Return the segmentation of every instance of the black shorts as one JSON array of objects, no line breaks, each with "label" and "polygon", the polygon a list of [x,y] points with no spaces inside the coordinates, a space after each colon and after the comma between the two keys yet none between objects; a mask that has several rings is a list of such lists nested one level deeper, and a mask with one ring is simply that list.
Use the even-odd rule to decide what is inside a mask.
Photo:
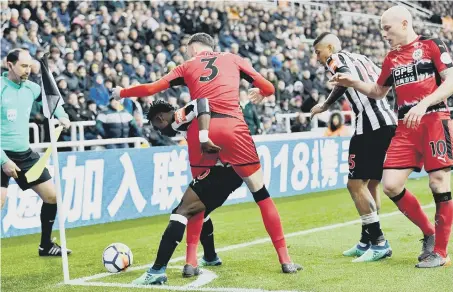
[{"label": "black shorts", "polygon": [[206,208],[205,215],[207,215],[217,208],[223,205],[229,195],[242,185],[243,181],[241,177],[236,173],[232,167],[214,166],[191,181],[190,186],[198,196],[205,206]]},{"label": "black shorts", "polygon": [[349,172],[348,179],[363,179],[382,180],[383,166],[387,150],[395,133],[396,126],[386,126],[374,131],[360,135],[355,135],[351,138],[349,150]]},{"label": "black shorts", "polygon": [[[5,151],[6,155],[22,170],[17,173],[19,177],[15,180],[19,186],[22,190],[26,190],[34,186],[42,183],[52,179],[46,167],[40,177],[35,181],[28,184],[25,174],[33,165],[37,163],[40,158],[39,154],[29,149],[27,151],[17,152]],[[8,188],[10,178],[1,170],[1,187]]]}]

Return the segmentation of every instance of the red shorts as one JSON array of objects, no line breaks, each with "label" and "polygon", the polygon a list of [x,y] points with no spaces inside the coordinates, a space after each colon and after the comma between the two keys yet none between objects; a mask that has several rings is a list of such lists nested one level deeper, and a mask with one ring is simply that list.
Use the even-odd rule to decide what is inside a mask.
[{"label": "red shorts", "polygon": [[[221,152],[214,154],[202,154],[198,134],[198,123],[195,118],[187,131],[187,137],[190,165],[192,169],[192,174],[200,174],[205,170],[215,165],[219,160],[224,164],[230,164],[239,176],[243,178],[248,177],[261,168],[260,163],[254,142],[250,134],[247,124],[243,121],[237,118],[229,117],[212,117],[210,122],[209,137],[213,143],[222,148]],[[193,172],[197,168],[202,170]]]},{"label": "red shorts", "polygon": [[414,168],[418,173],[424,167],[427,172],[448,168],[453,166],[452,144],[453,132],[453,120],[451,120],[449,113],[445,112],[429,113],[423,117],[419,126],[416,128],[409,129],[404,125],[402,120],[400,120],[394,136],[389,147],[384,165],[384,169],[401,169]]}]

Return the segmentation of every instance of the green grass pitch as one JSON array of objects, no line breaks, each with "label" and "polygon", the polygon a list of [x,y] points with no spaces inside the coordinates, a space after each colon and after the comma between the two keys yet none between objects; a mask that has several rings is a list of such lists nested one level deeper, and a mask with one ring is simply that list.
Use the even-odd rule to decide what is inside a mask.
[{"label": "green grass pitch", "polygon": [[[200,289],[218,288],[212,290],[219,291],[223,288],[237,288],[239,292],[249,289],[313,291],[432,291],[439,292],[453,291],[453,267],[425,270],[414,269],[421,246],[419,229],[400,213],[380,218],[383,230],[393,249],[393,257],[374,263],[356,264],[341,255],[342,251],[352,246],[359,239],[360,223],[342,225],[291,236],[287,240],[292,260],[304,266],[304,271],[293,275],[285,275],[281,273],[276,254],[270,241],[224,251],[219,253],[224,262],[224,266],[208,268],[218,276]],[[133,250],[135,267],[153,262],[161,235],[168,222],[168,215],[66,230],[68,247],[74,250],[69,258],[71,279],[85,277],[105,272],[101,259],[103,249],[112,242],[122,242]],[[61,258],[38,258],[39,234],[1,240],[1,291],[141,291],[139,289],[128,287],[89,287],[57,284],[62,281]],[[346,189],[338,190],[279,199],[275,200],[282,219],[286,234],[357,220],[358,215]],[[253,202],[219,208],[212,216],[217,249],[268,237],[257,206]],[[416,194],[423,206],[433,202],[426,178],[418,180],[411,180],[406,187]],[[142,273],[143,269],[119,274],[91,281],[109,283],[129,283]],[[182,278],[179,269],[168,269],[169,281],[167,285],[181,287],[195,280]],[[383,194],[381,214],[397,211],[393,203]],[[172,258],[184,256],[185,246],[183,241]],[[432,219],[436,208],[432,205],[425,209]],[[178,261],[169,266],[181,266],[184,261]],[[453,252],[453,245],[450,241],[449,252]]]}]

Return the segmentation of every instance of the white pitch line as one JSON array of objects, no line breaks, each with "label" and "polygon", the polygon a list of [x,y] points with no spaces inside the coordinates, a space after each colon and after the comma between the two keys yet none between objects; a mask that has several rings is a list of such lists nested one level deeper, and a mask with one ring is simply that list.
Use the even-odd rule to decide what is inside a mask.
[{"label": "white pitch line", "polygon": [[92,282],[86,282],[75,280],[71,280],[67,283],[70,285],[79,286],[90,286],[105,287],[128,288],[153,289],[171,291],[189,291],[212,292],[299,292],[301,291],[287,290],[280,290],[276,291],[272,290],[255,289],[233,288],[226,288],[221,287],[215,288],[201,288],[197,287],[173,286],[168,286],[164,285],[158,286],[159,285],[151,286],[117,283]]},{"label": "white pitch line", "polygon": [[[304,235],[310,234],[323,231],[335,229],[356,224],[361,223],[360,219],[342,223],[334,224],[300,231],[291,233],[285,235],[285,238],[289,238]],[[269,237],[256,240],[239,244],[232,245],[220,248],[215,251],[219,252],[224,252],[247,247],[264,243],[272,241]],[[79,283],[94,280],[118,274],[106,273],[101,273],[95,275],[79,278],[72,280]],[[127,270],[126,273],[133,271],[140,270],[151,267],[152,263],[149,264],[132,267]],[[389,213],[381,214],[380,213],[379,218],[385,218],[403,214],[399,211]],[[185,256],[181,256],[173,259],[168,262],[173,263],[185,260]],[[424,209],[432,208],[436,204],[430,204],[421,207]],[[199,256],[203,255],[201,252],[197,254]]]}]

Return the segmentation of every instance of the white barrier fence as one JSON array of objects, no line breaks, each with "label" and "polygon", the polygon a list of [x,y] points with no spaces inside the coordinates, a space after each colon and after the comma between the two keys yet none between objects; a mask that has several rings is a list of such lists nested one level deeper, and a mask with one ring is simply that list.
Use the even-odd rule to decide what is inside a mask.
[{"label": "white barrier fence", "polygon": [[[146,139],[141,137],[105,139],[87,140],[84,139],[85,127],[96,126],[96,121],[80,121],[78,122],[71,122],[71,141],[65,142],[58,142],[56,147],[72,147],[72,151],[84,151],[84,147],[89,146],[103,146],[112,144],[133,143],[136,148],[141,147],[142,143],[149,145],[149,143]],[[254,141],[263,141],[267,140],[266,136],[273,136],[280,135],[281,139],[286,140],[288,136],[287,133],[291,133],[291,120],[301,116],[305,118],[310,118],[310,113],[296,113],[276,114],[277,121],[284,123],[286,133],[267,135],[260,135],[254,136]],[[311,121],[312,128],[311,132],[292,133],[291,136],[293,139],[297,134],[300,138],[317,137],[322,137],[325,129],[318,127],[318,119],[316,115]],[[29,126],[33,131],[34,144],[32,142],[31,147],[35,149],[43,149],[49,147],[51,143],[35,143],[40,140],[39,126],[34,123],[30,123]],[[350,116],[351,124],[351,128],[355,128],[355,115],[353,111],[341,111],[343,117]],[[171,138],[175,141],[179,141],[185,139],[181,136]],[[451,107],[448,110],[453,111]]]},{"label": "white barrier fence", "polygon": [[[142,144],[150,145],[149,143],[145,138],[141,137],[119,138],[106,139],[84,140],[85,129],[83,128],[90,126],[95,126],[97,122],[93,121],[80,121],[78,122],[71,122],[71,141],[57,142],[57,148],[66,147],[72,147],[72,151],[84,151],[85,147],[96,146],[101,146],[117,144],[126,144],[133,143],[135,148],[140,148]],[[36,123],[29,123],[29,128],[33,129],[33,138],[34,143],[31,143],[30,146],[33,149],[45,149],[51,146],[51,142],[35,142],[40,141],[39,136],[40,138],[39,128]],[[77,136],[79,133],[79,137]]]},{"label": "white barrier fence", "polygon": [[[291,133],[291,119],[298,118],[296,117],[301,116],[305,118],[310,118],[311,114],[309,113],[305,113],[299,112],[301,113],[292,113],[280,114],[276,114],[276,118],[278,122],[284,120],[285,128],[285,129],[287,133]],[[343,111],[341,112],[344,117],[346,116],[350,116],[351,118],[351,126],[355,128],[355,115],[353,111]],[[312,130],[313,129],[318,129],[318,118],[316,115],[311,121]]]}]

